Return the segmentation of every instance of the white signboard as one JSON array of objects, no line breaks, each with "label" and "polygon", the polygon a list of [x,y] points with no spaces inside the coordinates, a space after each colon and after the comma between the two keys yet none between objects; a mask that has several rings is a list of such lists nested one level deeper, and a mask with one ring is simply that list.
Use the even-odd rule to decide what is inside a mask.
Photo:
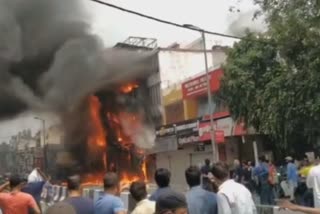
[{"label": "white signboard", "polygon": [[214,122],[215,128],[214,126],[215,130],[219,130],[224,131],[224,136],[232,136],[233,124],[234,124],[232,118],[230,117],[226,117],[228,118],[219,119]]}]

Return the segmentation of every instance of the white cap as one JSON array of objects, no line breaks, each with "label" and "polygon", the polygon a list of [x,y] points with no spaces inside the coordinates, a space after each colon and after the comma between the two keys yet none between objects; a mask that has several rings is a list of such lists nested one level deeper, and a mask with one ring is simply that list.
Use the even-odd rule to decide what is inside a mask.
[{"label": "white cap", "polygon": [[284,159],[288,161],[292,161],[294,159],[290,156],[288,156]]}]

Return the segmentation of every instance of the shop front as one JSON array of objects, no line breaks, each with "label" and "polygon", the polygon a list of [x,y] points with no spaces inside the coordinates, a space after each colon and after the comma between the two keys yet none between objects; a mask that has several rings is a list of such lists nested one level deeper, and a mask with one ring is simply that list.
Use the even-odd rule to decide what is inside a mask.
[{"label": "shop front", "polygon": [[[238,150],[233,137],[233,121],[231,117],[224,117],[226,118],[222,118],[214,120],[214,140],[217,145],[219,156],[219,160],[222,161],[232,162],[232,161],[237,155]],[[211,122],[205,119],[207,118],[203,118],[199,123],[199,141],[204,143],[207,144],[211,144],[211,136],[210,132],[211,128]]]},{"label": "shop front", "polygon": [[[156,154],[156,168],[167,168],[171,171],[172,175],[172,187],[180,191],[186,191],[188,187],[185,178],[184,172],[189,166],[194,165],[201,167],[204,162],[206,158],[212,159],[212,149],[210,144],[204,144],[199,141],[199,119],[194,119],[171,125],[167,125],[166,128],[162,127],[162,133],[159,128],[156,133],[157,133],[157,137],[156,144],[158,144],[162,144],[165,140],[166,144],[176,144],[177,146],[172,149],[173,147],[166,146],[166,149],[161,149],[153,150]],[[155,148],[160,148],[156,145]]]}]

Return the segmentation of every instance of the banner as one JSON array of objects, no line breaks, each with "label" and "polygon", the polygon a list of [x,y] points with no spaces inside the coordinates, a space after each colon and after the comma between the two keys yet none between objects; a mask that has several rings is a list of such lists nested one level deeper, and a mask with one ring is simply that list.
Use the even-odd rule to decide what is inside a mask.
[{"label": "banner", "polygon": [[225,141],[224,131],[222,130],[216,130],[215,133],[215,143],[218,144],[224,143]]},{"label": "banner", "polygon": [[[223,140],[224,138],[225,137],[232,136],[233,122],[232,118],[230,117],[226,117],[228,118],[225,118],[217,120],[214,121],[214,130],[223,132]],[[211,130],[211,126],[209,121],[205,121],[207,122],[200,122],[199,125],[199,140],[202,141],[207,141],[211,139],[210,130]],[[221,134],[220,132],[218,135]]]},{"label": "banner", "polygon": [[[207,92],[207,78],[206,74],[200,76],[188,81],[183,83],[182,86],[182,91],[183,97],[184,99],[189,98],[195,97],[206,94]],[[218,91],[220,87],[220,80],[223,75],[223,71],[220,69],[217,70],[211,71],[209,74],[210,89],[213,93],[214,92]]]}]

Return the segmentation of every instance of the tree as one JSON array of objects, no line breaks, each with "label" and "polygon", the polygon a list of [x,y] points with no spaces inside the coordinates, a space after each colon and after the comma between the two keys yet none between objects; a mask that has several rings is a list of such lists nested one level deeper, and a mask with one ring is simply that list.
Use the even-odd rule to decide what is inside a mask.
[{"label": "tree", "polygon": [[320,6],[316,0],[256,0],[257,4],[261,6],[261,13],[265,15],[269,27],[267,32],[259,35],[250,33],[242,40],[236,44],[230,49],[225,67],[225,75],[222,82],[221,94],[228,104],[232,115],[237,119],[244,119],[248,126],[252,126],[259,132],[271,136],[283,148],[288,148],[289,144],[294,146],[306,142],[310,144],[314,144],[319,133],[320,121],[320,17]]}]

